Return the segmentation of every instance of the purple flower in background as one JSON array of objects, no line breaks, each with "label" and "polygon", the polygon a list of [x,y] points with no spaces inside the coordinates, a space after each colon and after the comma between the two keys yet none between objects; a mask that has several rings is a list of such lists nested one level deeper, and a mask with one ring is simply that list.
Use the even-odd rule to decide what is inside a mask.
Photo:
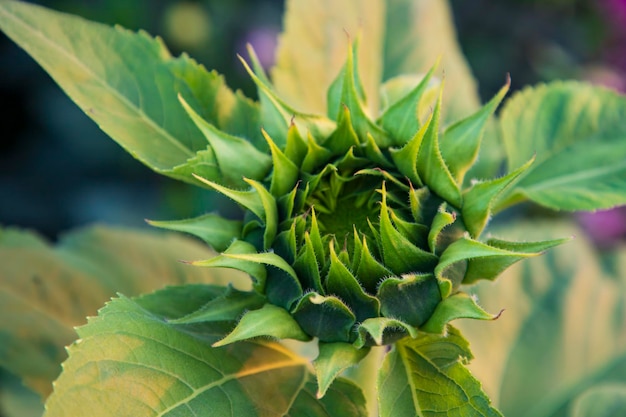
[{"label": "purple flower in background", "polygon": [[577,217],[581,225],[592,239],[601,247],[606,247],[611,246],[626,238],[626,207],[619,207],[614,209],[604,211],[600,211],[592,213],[579,213]]},{"label": "purple flower in background", "polygon": [[268,26],[262,26],[258,27],[254,27],[246,33],[239,51],[245,51],[245,45],[248,44],[252,45],[262,66],[266,69],[270,68],[275,63],[275,50],[277,46],[277,41],[279,33],[279,28]]}]

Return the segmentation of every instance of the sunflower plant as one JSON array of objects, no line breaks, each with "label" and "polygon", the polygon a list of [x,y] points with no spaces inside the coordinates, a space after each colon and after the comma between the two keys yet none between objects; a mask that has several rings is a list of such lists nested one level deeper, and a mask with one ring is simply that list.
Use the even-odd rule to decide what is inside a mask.
[{"label": "sunflower plant", "polygon": [[[250,46],[241,63],[258,89],[258,102],[228,88],[222,77],[183,55],[173,58],[160,39],[88,21],[26,3],[7,1],[0,4],[0,28],[39,62],[74,101],[113,139],[154,171],[228,197],[242,207],[244,215],[235,221],[215,212],[184,220],[149,220],[153,226],[194,235],[215,252],[200,258],[197,251],[161,247],[156,253],[171,252],[159,259],[181,259],[187,283],[136,296],[134,288],[113,298],[81,327],[46,404],[46,416],[197,416],[501,416],[466,365],[473,357],[466,339],[453,322],[458,319],[497,320],[502,310],[485,311],[473,293],[473,283],[494,280],[513,263],[538,255],[569,238],[508,240],[486,232],[493,216],[520,203],[535,204],[551,210],[594,210],[626,203],[626,150],[621,119],[626,111],[626,100],[615,93],[574,82],[560,82],[525,90],[508,101],[497,120],[494,115],[511,85],[507,76],[500,91],[482,106],[454,39],[445,2],[391,1],[306,2],[289,0],[275,66],[268,75]],[[44,376],[31,374],[5,357],[3,364],[46,397],[51,389]],[[443,22],[438,28],[429,26],[431,19]],[[76,263],[77,254],[63,258]]]}]

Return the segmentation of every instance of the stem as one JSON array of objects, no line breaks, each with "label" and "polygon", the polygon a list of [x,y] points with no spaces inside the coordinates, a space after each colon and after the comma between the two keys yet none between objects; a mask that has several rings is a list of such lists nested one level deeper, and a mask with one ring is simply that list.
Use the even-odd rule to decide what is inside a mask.
[{"label": "stem", "polygon": [[345,372],[345,376],[349,378],[359,385],[363,391],[367,402],[368,417],[378,417],[378,392],[377,387],[378,373],[384,358],[387,352],[387,346],[374,346],[365,358],[355,367],[349,369]]}]

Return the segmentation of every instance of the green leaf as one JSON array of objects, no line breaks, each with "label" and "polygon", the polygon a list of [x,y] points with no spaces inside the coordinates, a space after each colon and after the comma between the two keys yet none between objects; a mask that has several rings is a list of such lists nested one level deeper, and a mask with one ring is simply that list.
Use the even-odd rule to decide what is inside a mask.
[{"label": "green leaf", "polygon": [[276,65],[272,71],[272,78],[281,97],[302,111],[309,113],[326,114],[327,103],[326,92],[344,64],[346,47],[348,43],[346,32],[356,38],[360,34],[360,43],[365,46],[359,49],[360,74],[368,101],[370,111],[374,112],[378,110],[378,91],[382,70],[381,62],[384,24],[384,2],[380,0],[373,0],[366,3],[356,0],[349,0],[338,2],[330,0],[317,1],[313,3],[305,0],[290,0],[287,4],[284,20],[284,32],[279,39]]},{"label": "green leaf", "polygon": [[556,82],[551,84],[526,89],[509,100],[501,114],[501,126],[510,168],[518,167],[536,154],[537,158],[535,163],[498,204],[503,207],[528,199],[551,209],[572,211],[603,209],[626,204],[626,127],[623,122],[626,111],[626,97],[602,88],[574,82]]},{"label": "green leaf", "polygon": [[370,349],[358,349],[351,344],[345,343],[319,343],[319,354],[314,363],[318,385],[317,397],[322,398],[325,394],[333,381],[345,370],[359,363],[368,353]]},{"label": "green leaf", "polygon": [[304,332],[286,309],[269,304],[265,304],[262,308],[246,312],[238,323],[234,330],[225,337],[212,345],[218,347],[253,338],[261,337],[266,337],[279,339],[293,339],[303,341],[307,341],[312,338]]},{"label": "green leaf", "polygon": [[219,128],[238,124],[230,118],[231,112],[255,117],[256,110],[242,108],[249,106],[241,95],[235,95],[225,86],[221,77],[207,71],[185,56],[174,60],[161,41],[142,33],[137,34],[123,29],[110,27],[22,2],[4,1],[0,6],[0,28],[38,62],[89,117],[93,119],[104,131],[136,158],[157,172],[176,178],[196,183],[182,167],[200,151],[207,149],[206,141],[178,103],[177,96],[180,91],[184,97],[203,102],[205,109],[214,107],[215,103],[224,103],[223,113],[225,117],[205,113],[201,115]]},{"label": "green leaf", "polygon": [[[487,325],[469,320],[459,321],[458,325],[471,342],[476,357],[469,367],[507,417],[570,417],[576,401],[588,390],[608,384],[626,384],[626,247],[622,244],[604,255],[605,260],[601,263],[594,246],[585,238],[585,233],[570,222],[550,219],[543,221],[529,221],[506,225],[506,237],[512,239],[553,239],[558,236],[577,235],[572,242],[547,252],[542,256],[524,261],[506,271],[497,285],[488,282],[480,283],[472,288],[488,311],[506,309],[501,318]],[[592,415],[602,416],[603,408],[599,402]]]},{"label": "green leaf", "polygon": [[177,79],[176,89],[186,102],[205,120],[227,134],[248,139],[254,146],[263,151],[267,150],[266,145],[261,135],[261,129],[259,103],[247,98],[239,89],[234,93],[226,86],[224,78],[215,71],[208,71],[200,64],[189,58],[186,54],[182,54],[179,58],[165,62]]},{"label": "green leaf", "polygon": [[571,417],[617,417],[626,414],[626,384],[607,384],[591,388],[578,397],[572,407]]},{"label": "green leaf", "polygon": [[0,229],[0,314],[3,318],[0,324],[0,366],[19,377],[30,387],[44,397],[52,391],[51,383],[61,370],[59,365],[66,356],[64,347],[76,339],[74,327],[84,323],[86,317],[94,314],[117,291],[133,294],[151,291],[165,285],[199,282],[222,284],[232,281],[241,289],[249,288],[244,276],[217,269],[210,271],[182,264],[177,260],[186,257],[209,257],[215,255],[205,246],[177,234],[153,233],[95,227],[66,234],[54,247],[34,234],[13,229]]},{"label": "green leaf", "polygon": [[447,89],[444,93],[444,102],[443,117],[445,122],[455,121],[477,110],[480,104],[476,83],[457,41],[452,15],[448,1],[410,0],[396,0],[386,2],[386,29],[384,43],[384,70],[383,81],[399,75],[426,73],[436,60],[441,57],[440,67],[445,73]]},{"label": "green leaf", "polygon": [[[47,417],[74,415],[113,416],[130,415],[135,417],[174,414],[182,416],[239,416],[256,415],[277,416],[288,415],[294,409],[308,403],[308,398],[315,395],[315,387],[305,359],[297,356],[277,343],[241,342],[225,348],[212,348],[210,344],[220,339],[228,330],[228,324],[218,323],[179,326],[165,322],[160,306],[167,300],[171,305],[167,308],[177,310],[177,316],[183,316],[191,312],[183,296],[172,300],[167,290],[134,300],[123,297],[114,300],[101,310],[97,318],[90,319],[89,324],[78,329],[81,340],[69,348],[70,357],[64,364],[64,372],[55,385],[55,393],[47,400]],[[363,399],[352,386],[346,387],[343,383],[336,386],[336,395],[332,401],[333,407],[362,408]],[[339,416],[339,414],[320,411],[319,405],[313,416]],[[354,401],[340,396],[355,393]],[[197,290],[188,287],[187,296]]]},{"label": "green leaf", "polygon": [[445,299],[438,304],[428,321],[421,327],[421,330],[432,333],[443,333],[448,323],[453,320],[461,318],[465,318],[481,320],[496,320],[500,315],[492,315],[483,310],[477,303],[476,297],[472,297],[464,293],[460,292]]},{"label": "green leaf", "polygon": [[[179,99],[183,107],[200,132],[202,133],[210,145],[216,158],[223,182],[230,184],[244,185],[244,177],[258,180],[262,180],[267,174],[272,164],[272,160],[269,155],[258,150],[249,142],[241,138],[224,133],[205,120],[179,95]],[[255,161],[251,164],[249,161]]]},{"label": "green leaf", "polygon": [[216,214],[207,214],[194,218],[181,220],[167,221],[162,221],[146,220],[150,225],[161,228],[188,233],[198,237],[213,247],[216,251],[222,251],[226,249],[234,239],[241,235],[241,221],[227,220]]},{"label": "green leaf", "polygon": [[259,309],[264,305],[266,301],[264,297],[256,292],[250,291],[240,291],[229,286],[225,289],[221,295],[212,299],[197,310],[183,317],[171,321],[171,323],[180,324],[185,324],[206,322],[219,321],[235,321],[239,319],[245,311]]},{"label": "green leaf", "polygon": [[466,350],[467,344],[456,332],[447,337],[437,335],[421,336],[416,339],[406,338],[395,344],[393,349],[385,358],[378,380],[378,389],[380,397],[379,410],[380,417],[404,416],[413,416],[434,417],[444,415],[452,417],[479,416],[502,416],[499,412],[490,405],[490,400],[482,390],[479,382],[474,378],[463,364],[461,358],[469,356]]}]

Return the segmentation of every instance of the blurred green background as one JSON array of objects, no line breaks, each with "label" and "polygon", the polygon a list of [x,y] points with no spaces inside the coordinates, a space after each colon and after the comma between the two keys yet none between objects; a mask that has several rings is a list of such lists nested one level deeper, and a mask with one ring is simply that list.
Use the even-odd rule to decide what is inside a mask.
[{"label": "blurred green background", "polygon": [[[0,145],[0,224],[34,228],[53,239],[64,230],[95,222],[145,227],[143,218],[163,219],[191,216],[217,209],[235,216],[238,208],[213,194],[158,176],[133,159],[103,133],[69,100],[36,63],[4,36],[0,34],[0,127],[2,134]],[[488,98],[499,89],[507,71],[513,77],[513,91],[525,85],[559,78],[587,79],[621,90],[626,89],[626,0],[452,0],[451,4],[458,30],[459,41],[479,82],[481,97]],[[204,0],[200,1],[146,0],[49,0],[36,3],[98,21],[147,31],[163,38],[174,54],[186,51],[207,67],[223,74],[231,87],[240,88],[249,96],[255,97],[254,87],[236,58],[247,42],[252,43],[266,65],[271,65],[284,5],[282,0]],[[580,217],[591,230],[610,230],[609,240],[626,234],[626,216],[620,210],[607,217]]]}]

